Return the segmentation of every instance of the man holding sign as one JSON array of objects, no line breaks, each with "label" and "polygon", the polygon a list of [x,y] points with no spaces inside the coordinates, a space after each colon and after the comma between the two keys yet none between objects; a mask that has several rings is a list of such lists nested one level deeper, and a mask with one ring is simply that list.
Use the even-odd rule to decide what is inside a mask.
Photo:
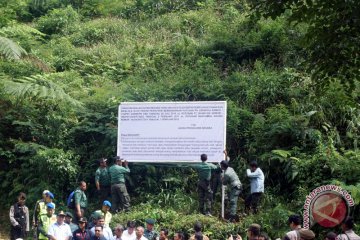
[{"label": "man holding sign", "polygon": [[111,185],[111,191],[113,206],[113,210],[116,214],[118,211],[125,210],[127,213],[130,209],[130,199],[125,183],[125,174],[130,173],[130,169],[128,167],[128,162],[118,156],[116,157],[115,158],[115,162],[113,166],[109,168],[109,172]]},{"label": "man holding sign", "polygon": [[200,158],[201,158],[202,163],[192,165],[192,167],[196,169],[198,173],[199,180],[198,183],[199,205],[199,209],[200,213],[205,214],[203,215],[211,216],[212,196],[212,191],[210,186],[210,182],[211,174],[212,170],[218,169],[218,166],[215,165],[210,163],[207,163],[207,156],[206,154],[202,154]]}]

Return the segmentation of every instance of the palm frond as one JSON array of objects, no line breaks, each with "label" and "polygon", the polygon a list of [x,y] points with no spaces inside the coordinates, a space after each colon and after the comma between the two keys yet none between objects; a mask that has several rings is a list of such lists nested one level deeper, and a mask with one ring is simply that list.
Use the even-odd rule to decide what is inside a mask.
[{"label": "palm frond", "polygon": [[27,52],[20,46],[17,43],[10,39],[5,37],[0,37],[0,55],[4,56],[6,59],[13,60],[19,60],[22,56],[27,54]]}]

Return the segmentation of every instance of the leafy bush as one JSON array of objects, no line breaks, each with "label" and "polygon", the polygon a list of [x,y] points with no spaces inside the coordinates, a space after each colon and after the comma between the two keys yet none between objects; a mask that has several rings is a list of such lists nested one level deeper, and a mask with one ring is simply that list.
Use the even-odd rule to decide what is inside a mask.
[{"label": "leafy bush", "polygon": [[37,28],[42,32],[50,35],[55,34],[65,34],[69,33],[73,26],[78,22],[79,22],[80,18],[79,14],[70,6],[67,6],[69,7],[58,9],[56,9],[49,11],[49,13],[44,16],[40,17],[37,21]]},{"label": "leafy bush", "polygon": [[127,221],[135,219],[138,225],[145,225],[145,219],[150,218],[156,219],[155,229],[168,228],[171,236],[178,231],[182,231],[189,235],[194,234],[193,226],[198,221],[202,223],[203,227],[203,233],[214,240],[223,240],[228,238],[230,234],[241,234],[244,238],[246,235],[246,230],[249,225],[253,223],[257,223],[261,225],[264,231],[268,233],[271,238],[282,237],[287,230],[287,226],[286,222],[288,217],[291,212],[287,210],[285,206],[280,204],[271,209],[266,210],[257,215],[252,215],[243,219],[237,224],[223,222],[215,217],[209,217],[195,213],[195,212],[187,214],[173,210],[168,204],[165,209],[160,207],[153,203],[149,202],[138,205],[132,209],[131,213],[125,214],[115,214],[112,221],[112,225],[121,224],[126,225]]}]

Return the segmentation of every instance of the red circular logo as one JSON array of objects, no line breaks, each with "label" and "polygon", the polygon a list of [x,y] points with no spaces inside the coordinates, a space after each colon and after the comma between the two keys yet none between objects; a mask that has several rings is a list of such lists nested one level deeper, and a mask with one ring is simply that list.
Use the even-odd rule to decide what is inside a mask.
[{"label": "red circular logo", "polygon": [[333,193],[323,193],[316,198],[312,205],[312,216],[315,222],[319,224],[324,227],[330,228],[339,225],[343,221],[346,216],[347,212],[347,205],[344,199],[339,194]]}]

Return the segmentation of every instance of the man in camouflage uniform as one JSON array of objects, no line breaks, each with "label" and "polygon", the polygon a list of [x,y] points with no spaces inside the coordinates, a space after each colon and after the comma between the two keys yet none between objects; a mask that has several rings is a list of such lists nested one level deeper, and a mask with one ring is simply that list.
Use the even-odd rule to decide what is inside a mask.
[{"label": "man in camouflage uniform", "polygon": [[236,219],[237,204],[238,198],[242,190],[242,185],[237,174],[236,173],[233,168],[229,167],[229,165],[228,161],[223,160],[220,164],[223,171],[223,175],[222,179],[223,185],[228,185],[229,191],[229,201],[230,209],[229,214],[229,218],[228,220],[233,223]]},{"label": "man in camouflage uniform", "polygon": [[107,159],[105,158],[101,158],[99,161],[99,168],[96,170],[95,175],[95,180],[96,188],[98,192],[99,198],[101,203],[106,200],[108,200],[108,198],[110,194],[110,177],[109,172],[107,166]]},{"label": "man in camouflage uniform", "polygon": [[211,174],[212,170],[218,169],[219,168],[215,165],[210,163],[205,162],[207,161],[207,154],[203,154],[200,156],[202,163],[197,164],[193,164],[192,167],[196,169],[198,173],[199,180],[198,185],[199,205],[199,209],[200,213],[210,216],[211,216],[212,196],[213,195],[210,184]]}]

